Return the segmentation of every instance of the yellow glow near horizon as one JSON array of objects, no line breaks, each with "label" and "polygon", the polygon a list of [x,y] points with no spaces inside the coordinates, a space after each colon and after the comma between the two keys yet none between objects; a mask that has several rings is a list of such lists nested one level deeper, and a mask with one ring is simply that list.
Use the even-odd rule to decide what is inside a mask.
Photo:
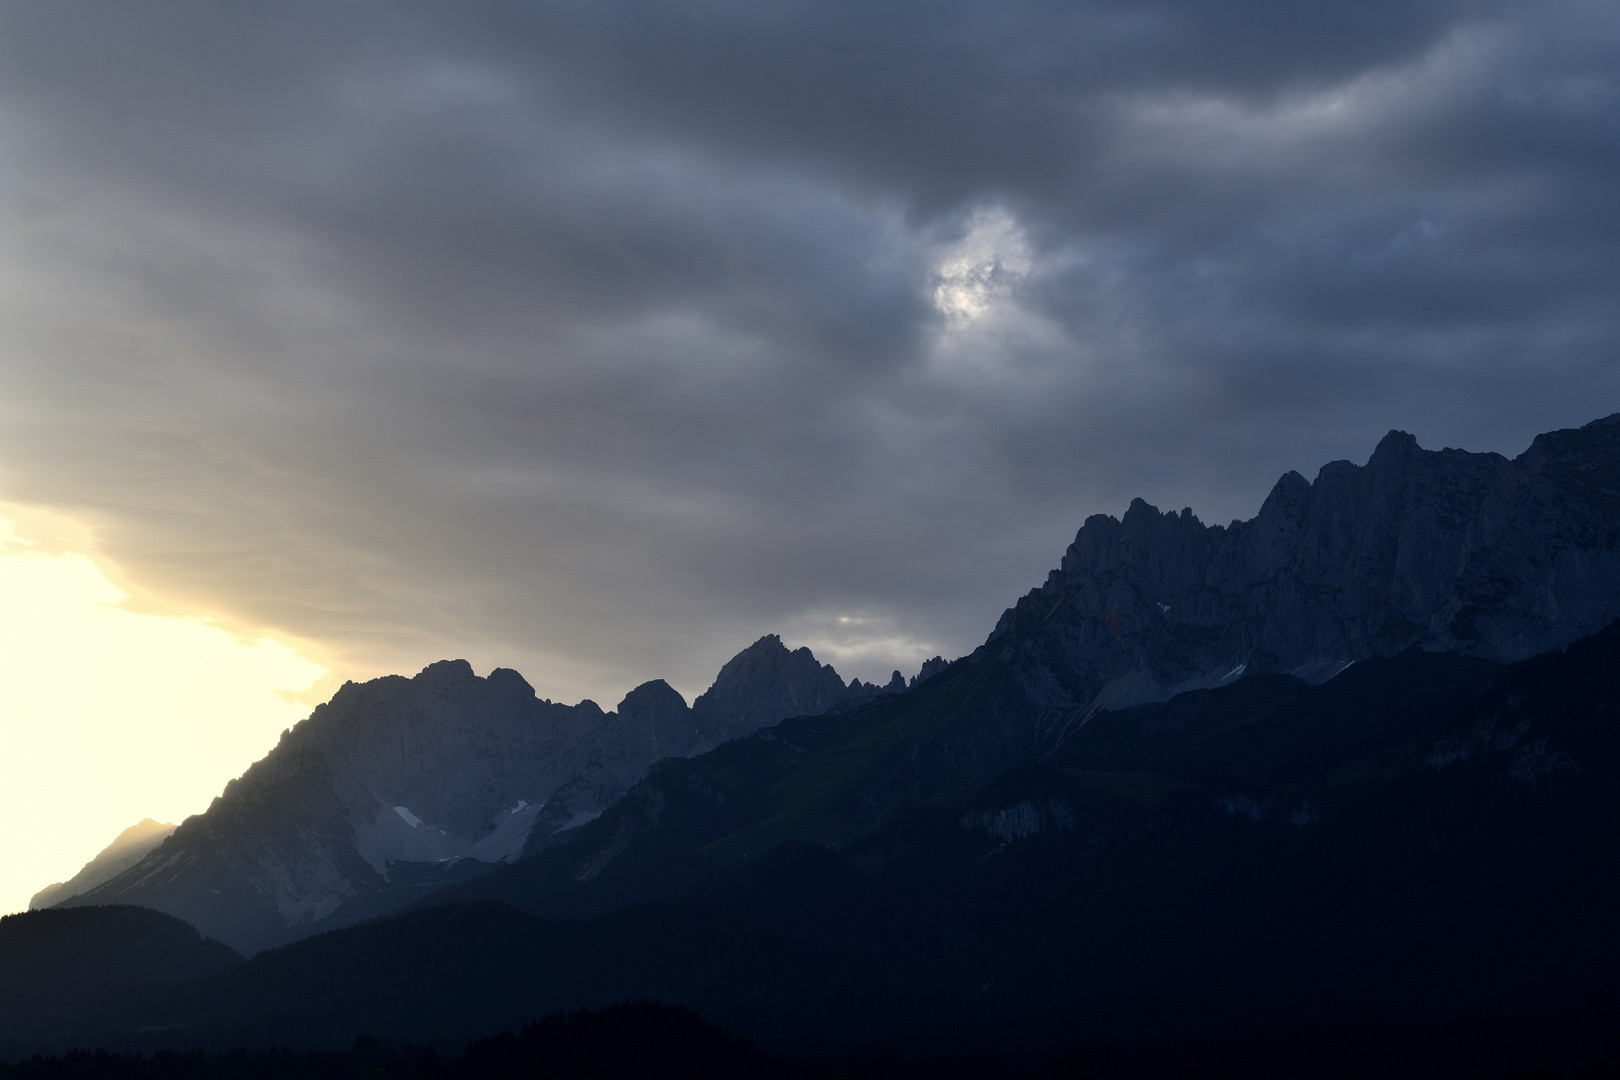
[{"label": "yellow glow near horizon", "polygon": [[227,782],[272,748],[281,731],[307,716],[309,705],[298,701],[327,671],[293,645],[264,637],[246,640],[203,618],[140,613],[122,606],[128,595],[84,551],[25,540],[0,506],[0,838],[0,913],[23,910],[34,891],[72,876],[123,829],[145,817],[174,822],[204,810]]}]

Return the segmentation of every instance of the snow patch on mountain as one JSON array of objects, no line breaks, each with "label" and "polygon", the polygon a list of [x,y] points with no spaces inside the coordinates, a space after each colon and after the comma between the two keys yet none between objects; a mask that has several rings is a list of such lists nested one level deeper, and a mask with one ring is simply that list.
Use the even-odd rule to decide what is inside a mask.
[{"label": "snow patch on mountain", "polygon": [[393,809],[407,825],[411,826],[413,829],[422,826],[422,821],[406,807],[402,806],[395,806]]},{"label": "snow patch on mountain", "polygon": [[379,800],[380,805],[370,819],[357,823],[354,828],[354,847],[364,861],[381,876],[387,878],[389,862],[436,862],[455,857],[469,846],[469,840],[429,825],[406,807],[388,805]]},{"label": "snow patch on mountain", "polygon": [[520,799],[518,807],[504,813],[492,832],[459,853],[459,857],[471,859],[486,863],[509,862],[517,858],[522,852],[543,806],[531,806]]}]

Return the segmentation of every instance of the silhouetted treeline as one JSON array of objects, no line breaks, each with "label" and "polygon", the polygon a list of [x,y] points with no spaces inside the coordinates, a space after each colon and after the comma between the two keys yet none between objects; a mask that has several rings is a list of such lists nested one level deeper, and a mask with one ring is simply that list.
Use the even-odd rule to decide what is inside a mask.
[{"label": "silhouetted treeline", "polygon": [[[295,1077],[323,1080],[327,1078],[349,1080],[364,1075],[360,1053],[300,1053],[282,1049],[237,1050],[226,1054],[161,1051],[151,1055],[113,1053],[105,1050],[69,1052],[59,1056],[35,1056],[12,1066],[0,1065],[0,1076],[8,1080],[213,1080],[268,1080]],[[449,1074],[418,1073],[423,1076]]]},{"label": "silhouetted treeline", "polygon": [[754,1044],[731,1036],[687,1009],[650,1003],[628,1003],[552,1017],[470,1044],[462,1057],[448,1057],[427,1048],[382,1049],[371,1036],[358,1037],[351,1052],[297,1052],[285,1049],[240,1049],[227,1053],[162,1051],[149,1055],[76,1050],[59,1056],[35,1056],[13,1065],[0,1064],[2,1080],[334,1080],[484,1080],[488,1078],[543,1077],[561,1080],[616,1080],[622,1078],[805,1080],[817,1074],[770,1056]]},{"label": "silhouetted treeline", "polygon": [[0,917],[0,1042],[9,1037],[36,1037],[66,1029],[90,1031],[177,989],[223,972],[243,962],[240,956],[219,942],[203,938],[194,927],[170,915],[129,905],[31,911]]},{"label": "silhouetted treeline", "polygon": [[1304,1026],[1265,1034],[1246,1023],[1229,1024],[1224,1037],[1187,1039],[1168,1032],[1153,1040],[1067,1040],[1050,1026],[1070,1027],[1064,1016],[1010,1018],[1000,1030],[965,1028],[935,1037],[825,1043],[816,1038],[774,1055],[709,1023],[688,1009],[643,1001],[556,1016],[471,1043],[460,1057],[422,1047],[382,1048],[374,1037],[360,1036],[349,1051],[295,1051],[284,1048],[138,1053],[80,1050],[0,1065],[0,1080],[515,1080],[904,1080],[1117,1080],[1188,1076],[1264,1078],[1279,1077],[1610,1076],[1612,1063],[1606,1055],[1570,1055],[1567,1047],[1518,1045],[1504,1033],[1473,1026],[1446,1026],[1402,1032],[1367,1030],[1358,1038],[1332,1038]]}]

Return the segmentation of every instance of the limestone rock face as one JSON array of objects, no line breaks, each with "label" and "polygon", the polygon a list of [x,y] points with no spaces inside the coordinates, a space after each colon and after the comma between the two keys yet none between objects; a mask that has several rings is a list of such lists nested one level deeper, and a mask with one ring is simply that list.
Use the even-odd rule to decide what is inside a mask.
[{"label": "limestone rock face", "polygon": [[518,672],[500,668],[481,679],[464,659],[434,663],[412,678],[393,676],[344,686],[217,798],[207,812],[184,822],[167,841],[65,901],[69,905],[131,903],[171,913],[247,953],[408,903],[481,864],[510,860],[602,812],[662,758],[693,755],[791,715],[819,712],[877,689],[857,682],[848,687],[806,649],[790,651],[772,634],[732,659],[693,708],[662,679],[639,685],[609,714],[588,700],[572,707],[539,698]]},{"label": "limestone rock face", "polygon": [[1562,646],[1620,617],[1620,420],[1620,413],[1578,429],[1543,434],[1518,458],[1456,450],[1424,451],[1410,434],[1390,432],[1362,467],[1341,460],[1324,466],[1313,483],[1292,472],[1281,478],[1255,518],[1225,527],[1203,525],[1188,509],[1172,515],[1135,500],[1121,519],[1098,515],[1087,520],[1049,580],[1009,609],[978,654],[1011,665],[1031,706],[1086,711],[1150,701],[1257,672],[1286,672],[1319,682],[1359,659],[1417,647],[1510,662]]}]

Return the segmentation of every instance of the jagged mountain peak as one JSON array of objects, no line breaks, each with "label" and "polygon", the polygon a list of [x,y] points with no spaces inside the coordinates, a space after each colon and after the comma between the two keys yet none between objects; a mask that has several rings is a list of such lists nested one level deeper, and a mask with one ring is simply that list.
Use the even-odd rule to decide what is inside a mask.
[{"label": "jagged mountain peak", "polygon": [[950,662],[945,660],[942,656],[936,656],[924,661],[917,675],[911,677],[908,683],[908,687],[914,687],[920,683],[944,671],[950,666]]},{"label": "jagged mountain peak", "polygon": [[486,678],[486,682],[492,687],[520,698],[537,698],[538,696],[530,683],[517,671],[509,668],[497,667]]},{"label": "jagged mountain peak", "polygon": [[1219,682],[1233,672],[1291,672],[1314,681],[1357,659],[1417,646],[1500,660],[1518,660],[1593,632],[1620,614],[1620,424],[1619,414],[1580,428],[1541,436],[1518,459],[1454,449],[1424,450],[1412,434],[1396,430],[1383,437],[1364,466],[1341,460],[1324,465],[1312,483],[1295,471],[1280,477],[1255,518],[1207,528],[1189,511],[1162,513],[1143,499],[1133,500],[1122,517],[1090,516],[1046,583],[1006,612],[982,650],[1018,650],[1030,691],[1048,707],[1087,709],[1145,701]]},{"label": "jagged mountain peak", "polygon": [[1579,428],[1561,429],[1537,435],[1521,459],[1545,455],[1556,456],[1573,452],[1586,455],[1596,454],[1610,457],[1620,450],[1620,411],[1587,423]]},{"label": "jagged mountain peak", "polygon": [[628,692],[617,708],[617,713],[624,718],[661,715],[674,711],[685,711],[688,707],[684,697],[663,679],[656,679],[641,684]]},{"label": "jagged mountain peak", "polygon": [[477,678],[470,662],[464,659],[447,659],[428,664],[412,680],[429,684],[451,684]]},{"label": "jagged mountain peak", "polygon": [[[1302,517],[1310,498],[1311,482],[1298,472],[1291,470],[1281,476],[1263,503],[1253,522],[1257,528],[1275,523],[1296,522]],[[1242,524],[1234,521],[1233,526]]]},{"label": "jagged mountain peak", "polygon": [[765,723],[774,723],[789,716],[817,714],[847,702],[852,693],[865,693],[864,687],[849,687],[831,666],[820,663],[806,646],[790,651],[777,634],[766,634],[723,665],[712,686],[693,702],[693,715],[699,729],[719,741],[745,735]]},{"label": "jagged mountain peak", "polygon": [[806,646],[790,651],[777,634],[767,634],[741,651],[724,664],[710,688],[698,698],[698,702],[738,692],[751,685],[786,672],[801,676],[833,671],[830,666],[821,664]]},{"label": "jagged mountain peak", "polygon": [[1410,433],[1396,429],[1392,429],[1380,439],[1368,461],[1368,467],[1380,468],[1385,467],[1397,467],[1408,459],[1412,453],[1420,450],[1417,437]]}]

